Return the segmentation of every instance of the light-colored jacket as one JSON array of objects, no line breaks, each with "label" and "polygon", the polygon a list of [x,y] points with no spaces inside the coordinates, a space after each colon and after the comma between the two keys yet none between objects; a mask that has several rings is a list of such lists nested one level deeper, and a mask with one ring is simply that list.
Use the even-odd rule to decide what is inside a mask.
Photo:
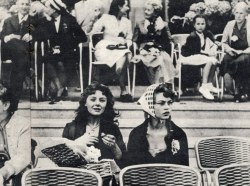
[{"label": "light-colored jacket", "polygon": [[20,116],[15,113],[11,118],[7,125],[6,126],[7,139],[10,157],[11,159],[5,162],[5,164],[3,168],[8,171],[8,177],[19,174],[22,171],[30,164],[31,160],[31,137],[30,120],[21,116]]},{"label": "light-colored jacket", "polygon": [[[231,46],[231,40],[233,32],[233,31],[236,21],[234,20],[230,21],[229,21],[226,26],[223,33],[222,42],[224,45],[226,53],[227,52],[231,51],[233,49],[229,46]],[[248,45],[250,48],[250,15],[248,15],[246,26],[247,30],[247,39]]]}]

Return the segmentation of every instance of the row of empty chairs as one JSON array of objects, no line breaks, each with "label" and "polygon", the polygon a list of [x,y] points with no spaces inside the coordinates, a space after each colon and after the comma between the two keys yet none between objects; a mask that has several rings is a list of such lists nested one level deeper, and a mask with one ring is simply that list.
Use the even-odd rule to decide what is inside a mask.
[{"label": "row of empty chairs", "polygon": [[[165,185],[170,186],[198,186],[205,185],[202,181],[199,171],[193,168],[185,166],[169,164],[146,164],[142,165],[136,165],[127,167],[121,170],[119,177],[120,186],[161,186]],[[77,186],[102,186],[102,179],[100,175],[93,171],[84,169],[76,168],[71,168],[61,167],[59,168],[37,169],[33,169],[25,172],[22,178],[22,186],[60,186],[64,185]],[[217,169],[214,174],[214,186],[250,186],[250,163],[244,163],[242,164],[234,164],[223,166]]]},{"label": "row of empty chairs", "polygon": [[[198,185],[211,186],[216,183],[220,179],[226,183],[228,183],[223,185],[230,185],[230,182],[235,183],[231,180],[235,179],[239,180],[237,182],[242,179],[247,180],[246,183],[250,178],[250,172],[246,173],[250,168],[250,145],[250,139],[246,138],[230,136],[218,136],[214,137],[205,137],[198,140],[195,145],[195,151],[198,168],[199,169],[185,166],[165,164],[158,164],[138,165],[126,167],[121,171],[119,180],[121,185],[168,185],[172,186],[193,185]],[[48,176],[41,176],[41,181],[47,181]],[[229,173],[223,171],[223,165],[226,169],[230,169]],[[236,186],[250,185],[248,184],[242,184],[244,185],[238,184],[232,184]],[[223,176],[225,174],[232,177],[227,178]],[[38,172],[34,178],[37,179]],[[234,163],[236,168],[232,166]],[[217,170],[222,170],[222,174],[221,172]],[[30,170],[31,173],[34,170]],[[58,180],[54,178],[56,182]]]}]

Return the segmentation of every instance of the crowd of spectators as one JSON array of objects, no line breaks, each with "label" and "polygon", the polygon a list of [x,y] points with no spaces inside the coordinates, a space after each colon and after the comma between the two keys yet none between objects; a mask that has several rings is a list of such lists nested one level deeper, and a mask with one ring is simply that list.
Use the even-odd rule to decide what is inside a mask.
[{"label": "crowd of spectators", "polygon": [[[33,45],[35,41],[44,42],[43,49],[45,53],[43,61],[45,61],[46,80],[45,88],[47,92],[46,97],[52,104],[66,98],[68,93],[67,91],[73,70],[78,59],[78,43],[87,42],[87,36],[102,31],[103,33],[103,39],[96,46],[95,56],[97,60],[102,62],[111,68],[115,67],[116,75],[121,89],[120,100],[124,102],[129,102],[133,101],[131,95],[129,94],[130,90],[126,90],[126,68],[132,63],[142,62],[147,79],[150,84],[163,82],[168,83],[173,83],[179,73],[177,67],[171,56],[171,43],[176,44],[172,37],[167,21],[162,17],[164,10],[163,4],[161,0],[146,0],[144,8],[143,19],[138,20],[133,27],[129,18],[130,2],[122,0],[106,1],[97,0],[93,1],[88,0],[76,1],[56,0],[32,1],[18,0],[9,10],[2,8],[0,19],[1,19],[2,59],[11,59],[14,63],[10,78],[10,86],[13,92],[11,108],[14,112],[17,108],[21,94],[23,81],[25,77],[33,67],[29,61],[33,59]],[[247,43],[241,43],[240,41],[248,41],[249,37],[244,31],[248,24],[247,17],[248,11],[247,6],[247,2],[240,2],[234,7],[233,12],[238,29],[237,33],[229,31],[234,24],[234,21],[228,23],[231,27],[227,25],[223,34],[222,44],[215,42],[213,34],[206,29],[207,23],[207,19],[200,16],[194,19],[193,30],[182,49],[182,62],[186,63],[204,68],[202,76],[202,84],[199,91],[205,99],[214,100],[213,93],[220,91],[213,86],[214,73],[216,66],[220,66],[221,74],[229,73],[236,82],[234,98],[236,102],[246,101],[248,98],[248,72],[244,73],[248,67],[248,60],[249,56]],[[225,47],[226,54],[221,66],[217,64],[216,53],[216,49],[221,46]],[[138,48],[136,54],[132,54],[132,42],[136,43]],[[87,67],[89,62],[86,50],[86,54],[82,64]],[[227,50],[233,48],[238,51],[232,55],[232,50]],[[212,49],[208,51],[208,42]],[[240,56],[237,59],[233,60],[236,56]],[[239,19],[239,14],[242,15]]]}]

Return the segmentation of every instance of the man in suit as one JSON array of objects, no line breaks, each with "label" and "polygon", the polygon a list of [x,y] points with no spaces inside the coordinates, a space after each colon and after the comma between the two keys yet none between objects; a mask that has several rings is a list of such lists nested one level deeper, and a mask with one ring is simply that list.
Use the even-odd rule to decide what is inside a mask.
[{"label": "man in suit", "polygon": [[86,35],[78,24],[75,18],[69,14],[66,10],[66,5],[60,0],[48,0],[45,5],[47,8],[47,13],[52,19],[44,25],[45,30],[47,30],[44,35],[45,39],[49,41],[50,52],[47,59],[46,68],[48,77],[51,82],[55,85],[57,92],[52,95],[52,99],[50,103],[52,104],[55,102],[60,100],[65,93],[67,88],[68,80],[70,80],[70,77],[66,77],[66,73],[68,76],[70,72],[75,66],[75,63],[78,58],[79,54],[77,53],[78,43],[87,41]]},{"label": "man in suit", "polygon": [[9,18],[5,20],[3,27],[2,33],[3,46],[2,50],[4,59],[11,59],[13,63],[10,78],[10,89],[12,93],[11,97],[11,101],[9,109],[12,112],[16,111],[18,106],[19,100],[21,95],[23,82],[28,71],[30,66],[29,62],[30,56],[30,48],[29,46],[32,39],[30,32],[30,18],[28,14],[30,5],[29,0],[17,0],[16,5],[17,5],[18,13],[17,15],[14,15]]}]

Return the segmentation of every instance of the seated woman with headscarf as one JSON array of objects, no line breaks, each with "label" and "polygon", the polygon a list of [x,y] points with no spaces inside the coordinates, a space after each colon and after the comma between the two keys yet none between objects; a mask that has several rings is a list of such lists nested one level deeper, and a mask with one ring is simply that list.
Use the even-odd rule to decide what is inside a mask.
[{"label": "seated woman with headscarf", "polygon": [[250,75],[250,20],[246,19],[248,12],[247,4],[245,2],[241,2],[235,5],[234,11],[235,20],[228,22],[224,30],[223,35],[222,41],[224,45],[226,54],[223,60],[221,67],[221,74],[223,75],[229,73],[235,81],[235,93],[234,98],[235,102],[241,102],[246,101],[248,97],[247,92],[248,86],[248,82]]},{"label": "seated woman with headscarf", "polygon": [[164,163],[184,165],[189,165],[188,144],[186,135],[184,131],[174,123],[171,119],[171,113],[172,105],[175,95],[171,88],[168,87],[167,84],[153,84],[147,88],[146,92],[142,95],[139,101],[143,109],[149,116],[142,124],[133,129],[129,136],[127,148],[126,164],[129,165],[139,164],[154,163]]}]

